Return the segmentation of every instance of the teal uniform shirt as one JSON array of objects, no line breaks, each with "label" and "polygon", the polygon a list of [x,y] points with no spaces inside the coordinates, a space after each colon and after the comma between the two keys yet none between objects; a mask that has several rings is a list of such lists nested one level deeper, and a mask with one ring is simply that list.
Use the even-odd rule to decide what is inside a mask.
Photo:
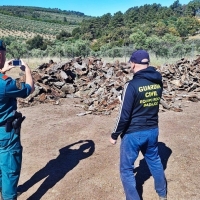
[{"label": "teal uniform shirt", "polygon": [[17,110],[17,102],[16,97],[25,98],[30,95],[31,91],[31,87],[29,84],[21,83],[21,85],[19,89],[17,86],[16,80],[13,79],[5,75],[0,73],[0,124],[4,122],[10,117],[12,117],[14,109],[15,110]]},{"label": "teal uniform shirt", "polygon": [[23,149],[21,145],[20,136],[20,129],[17,133],[13,128],[10,132],[6,132],[5,124],[8,118],[12,117],[17,109],[17,97],[26,98],[30,94],[32,89],[29,84],[22,83],[17,87],[17,81],[5,75],[0,73],[0,191],[2,192],[2,196],[4,200],[13,200],[17,199],[17,186],[20,175],[22,159],[22,151]]}]

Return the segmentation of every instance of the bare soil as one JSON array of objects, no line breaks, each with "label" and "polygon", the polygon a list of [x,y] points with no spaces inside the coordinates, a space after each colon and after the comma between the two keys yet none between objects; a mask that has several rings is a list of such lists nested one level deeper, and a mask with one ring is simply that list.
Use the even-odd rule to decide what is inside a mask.
[{"label": "bare soil", "polygon": [[[124,200],[125,198],[119,174],[119,157],[120,137],[117,144],[113,147],[109,142],[110,134],[114,126],[118,112],[114,111],[110,116],[87,115],[82,117],[76,115],[84,110],[73,106],[76,99],[63,99],[61,105],[41,104],[36,106],[18,109],[27,117],[22,125],[21,138],[23,149],[23,158],[22,169],[19,184],[19,189],[24,192],[18,197],[18,200],[37,200],[41,199],[46,200]],[[199,200],[200,183],[200,159],[199,155],[200,145],[200,102],[186,102],[183,107],[183,112],[176,112],[170,111],[159,113],[160,119],[159,151],[163,164],[168,182],[168,200]],[[158,198],[153,185],[153,179],[142,156],[140,154],[135,165],[137,169],[135,173],[139,191],[143,200],[156,200]]]}]

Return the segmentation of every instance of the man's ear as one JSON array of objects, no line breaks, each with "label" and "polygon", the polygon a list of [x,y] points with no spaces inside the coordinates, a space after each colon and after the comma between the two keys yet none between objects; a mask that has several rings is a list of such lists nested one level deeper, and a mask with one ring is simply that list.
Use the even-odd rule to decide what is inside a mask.
[{"label": "man's ear", "polygon": [[135,67],[135,63],[133,62],[131,62],[131,68],[134,69]]},{"label": "man's ear", "polygon": [[5,62],[5,52],[1,51],[0,52],[0,68],[2,68],[4,66]]},{"label": "man's ear", "polygon": [[0,51],[0,65],[2,61],[2,53]]},{"label": "man's ear", "polygon": [[133,73],[134,73],[135,65],[135,63],[131,62],[130,63],[131,67],[130,72]]}]

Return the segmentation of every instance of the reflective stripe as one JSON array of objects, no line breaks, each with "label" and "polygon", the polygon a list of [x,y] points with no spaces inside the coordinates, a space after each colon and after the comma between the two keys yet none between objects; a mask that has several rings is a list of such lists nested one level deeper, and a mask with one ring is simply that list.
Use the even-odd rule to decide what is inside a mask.
[{"label": "reflective stripe", "polygon": [[115,133],[117,129],[118,125],[121,115],[123,105],[124,101],[125,94],[129,83],[128,81],[124,86],[124,89],[122,95],[122,99],[119,112],[118,117],[116,120],[116,123],[113,133]]}]

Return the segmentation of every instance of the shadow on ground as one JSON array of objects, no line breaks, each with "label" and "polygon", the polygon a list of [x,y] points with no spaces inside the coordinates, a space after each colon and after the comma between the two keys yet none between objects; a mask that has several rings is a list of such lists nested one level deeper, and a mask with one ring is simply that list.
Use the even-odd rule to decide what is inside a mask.
[{"label": "shadow on ground", "polygon": [[[151,176],[151,174],[150,172],[147,164],[144,158],[141,160],[140,161],[139,166],[136,168],[135,168],[134,172],[138,172],[137,173],[135,176],[137,188],[138,193],[141,199],[142,200],[143,200],[142,193],[143,195],[143,185],[147,179],[148,180]],[[172,152],[172,150],[163,143],[161,142],[159,142],[158,145],[158,149],[161,160],[161,161],[163,165],[164,171],[167,167],[167,163],[170,156]]]},{"label": "shadow on ground", "polygon": [[[60,153],[57,158],[54,159],[49,161],[44,167],[37,172],[27,181],[22,185],[21,184],[18,188],[18,193],[19,195],[25,192],[35,184],[45,178],[46,178],[42,184],[40,186],[37,191],[28,198],[28,200],[38,200],[51,188],[58,182],[71,170],[78,165],[79,161],[88,157],[92,155],[95,150],[95,145],[93,141],[91,140],[86,140],[82,141],[82,140],[75,143],[69,145],[59,150]],[[81,144],[80,145],[79,149],[69,149],[73,146],[77,144]]]}]

